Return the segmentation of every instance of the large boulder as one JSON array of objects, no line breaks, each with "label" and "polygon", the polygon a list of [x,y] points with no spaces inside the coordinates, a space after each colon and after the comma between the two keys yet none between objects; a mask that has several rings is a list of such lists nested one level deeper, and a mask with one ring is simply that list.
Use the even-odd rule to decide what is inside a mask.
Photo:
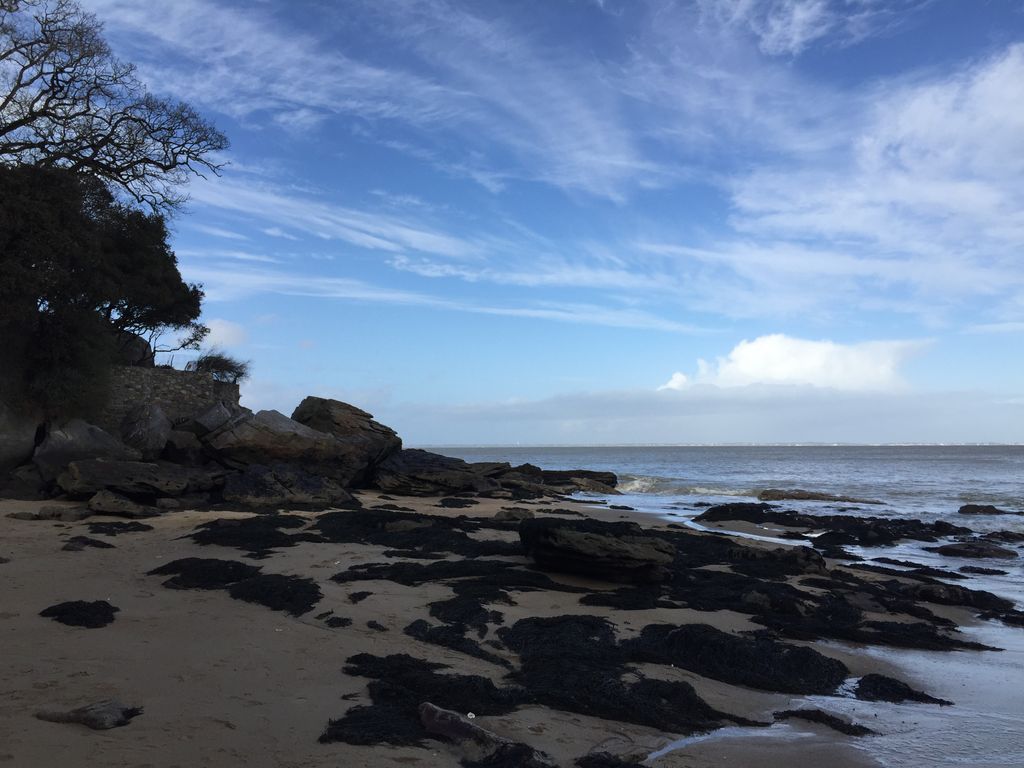
[{"label": "large boulder", "polygon": [[478,493],[499,490],[498,482],[476,471],[471,465],[460,459],[445,456],[418,449],[406,449],[395,453],[377,466],[373,483],[384,492],[398,495],[425,496],[448,495],[454,493],[469,492]]},{"label": "large boulder", "polygon": [[656,583],[666,580],[671,574],[670,568],[675,556],[675,547],[669,542],[647,533],[636,523],[589,520],[532,519],[523,521],[518,529],[525,552],[541,569],[577,574],[608,581],[632,583]]},{"label": "large boulder", "polygon": [[162,453],[163,459],[177,464],[195,466],[203,464],[206,458],[203,446],[199,439],[191,432],[173,429],[168,434]]},{"label": "large boulder", "polygon": [[29,461],[33,454],[38,426],[38,420],[31,416],[20,413],[0,401],[0,475]]},{"label": "large boulder", "polygon": [[145,403],[132,408],[123,419],[120,426],[121,439],[126,445],[139,451],[144,461],[151,461],[159,458],[173,428],[171,421],[160,406],[154,403]]},{"label": "large boulder", "polygon": [[345,449],[345,463],[350,465],[352,473],[351,485],[361,486],[371,479],[373,467],[403,448],[401,438],[392,429],[373,420],[372,415],[353,406],[336,400],[310,396],[302,401],[292,414],[292,420],[318,431],[334,436]]},{"label": "large boulder", "polygon": [[278,464],[273,466],[251,465],[241,472],[228,475],[223,491],[224,501],[254,506],[323,505],[335,505],[351,501],[352,497],[339,483],[323,476],[311,474],[293,465]]},{"label": "large boulder", "polygon": [[285,463],[299,464],[309,472],[331,478],[345,485],[362,469],[350,460],[350,448],[334,437],[295,421],[274,410],[264,410],[254,414],[242,414],[203,438],[203,442],[225,464],[238,468],[254,465]]},{"label": "large boulder", "polygon": [[186,420],[176,428],[201,437],[222,428],[234,419],[242,418],[253,415],[250,410],[219,401],[209,405]]},{"label": "large boulder", "polygon": [[60,428],[51,430],[40,445],[35,450],[32,459],[44,482],[52,482],[74,461],[88,459],[107,459],[119,461],[138,461],[141,457],[140,452],[125,445],[119,440],[103,430],[80,419],[73,419]]},{"label": "large boulder", "polygon": [[157,463],[95,459],[87,459],[69,463],[65,472],[58,477],[58,484],[69,495],[80,497],[91,495],[103,490],[109,490],[132,496],[179,496],[186,493],[209,491],[223,484],[223,473],[183,467],[168,463]]}]

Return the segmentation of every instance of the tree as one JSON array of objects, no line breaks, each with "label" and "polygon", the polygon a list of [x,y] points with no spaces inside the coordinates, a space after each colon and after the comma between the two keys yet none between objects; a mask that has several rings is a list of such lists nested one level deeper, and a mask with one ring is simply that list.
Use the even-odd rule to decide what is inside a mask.
[{"label": "tree", "polygon": [[102,25],[72,0],[0,0],[0,163],[38,165],[90,172],[152,210],[168,212],[186,199],[177,190],[190,175],[220,171],[215,154],[229,146],[226,137],[188,105],[152,96],[138,79],[133,65],[117,61],[102,36]]},{"label": "tree", "polygon": [[0,328],[8,393],[43,410],[51,417],[83,414],[101,404],[104,375],[116,356],[118,343],[129,334],[153,335],[172,330],[184,336],[184,345],[196,348],[208,330],[198,322],[203,294],[199,285],[184,283],[167,240],[168,234],[162,214],[148,213],[117,200],[100,178],[68,169],[31,166],[0,167]]},{"label": "tree", "polygon": [[227,355],[218,350],[211,350],[202,354],[197,358],[187,364],[186,369],[197,372],[208,373],[217,381],[237,384],[248,378],[250,374],[250,362],[242,361]]}]

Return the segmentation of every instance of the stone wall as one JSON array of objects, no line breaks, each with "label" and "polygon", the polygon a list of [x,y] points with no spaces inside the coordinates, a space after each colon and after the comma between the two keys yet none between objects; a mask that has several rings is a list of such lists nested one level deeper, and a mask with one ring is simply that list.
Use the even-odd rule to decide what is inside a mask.
[{"label": "stone wall", "polygon": [[210,404],[221,401],[237,405],[240,397],[238,385],[215,381],[210,374],[164,368],[118,367],[112,371],[109,400],[102,413],[95,421],[98,426],[113,434],[118,434],[122,418],[135,406],[148,403],[158,404],[172,421],[189,417]]}]

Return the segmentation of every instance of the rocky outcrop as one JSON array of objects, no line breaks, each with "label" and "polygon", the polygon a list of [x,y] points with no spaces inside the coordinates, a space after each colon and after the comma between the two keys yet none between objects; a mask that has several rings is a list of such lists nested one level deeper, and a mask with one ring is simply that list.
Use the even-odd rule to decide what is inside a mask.
[{"label": "rocky outcrop", "polygon": [[273,506],[306,505],[329,506],[352,501],[352,496],[336,482],[323,476],[311,474],[295,466],[282,464],[270,466],[252,465],[241,472],[232,474],[227,478],[222,494],[225,501],[252,506]]},{"label": "rocky outcrop", "polygon": [[253,414],[244,414],[234,417],[214,432],[201,438],[208,448],[223,464],[240,469],[252,465],[295,464],[312,474],[321,475],[347,487],[366,469],[366,458],[360,450],[339,440],[334,436],[311,428],[272,410],[266,410]]},{"label": "rocky outcrop", "polygon": [[178,496],[190,492],[200,492],[212,490],[223,483],[223,472],[188,468],[163,462],[157,463],[88,459],[71,463],[58,479],[58,483],[68,495],[82,497],[106,490],[134,496]]},{"label": "rocky outcrop", "polygon": [[374,484],[383,491],[400,495],[422,496],[443,495],[464,492],[478,493],[499,490],[498,482],[474,470],[473,466],[460,459],[448,457],[417,449],[405,449],[394,454],[377,466],[374,477]]},{"label": "rocky outcrop", "polygon": [[614,494],[618,492],[615,490],[618,480],[614,473],[577,469],[571,470],[541,470],[541,481],[544,485],[556,488],[564,493],[585,492],[604,494]]},{"label": "rocky outcrop", "polygon": [[622,522],[615,523],[591,520],[533,519],[523,521],[519,528],[520,539],[526,554],[534,560],[541,569],[582,575],[607,581],[634,583],[656,583],[668,579],[675,554],[675,548],[669,541],[647,534],[638,524]]},{"label": "rocky outcrop", "polygon": [[121,439],[126,445],[139,451],[143,460],[150,461],[159,459],[173,427],[172,423],[159,405],[149,403],[140,405],[130,410],[123,420],[120,426]]},{"label": "rocky outcrop", "polygon": [[203,445],[194,433],[182,430],[171,430],[168,435],[161,455],[164,460],[174,463],[189,466],[197,466],[203,464],[206,458]]},{"label": "rocky outcrop", "polygon": [[32,457],[35,446],[35,439],[38,426],[38,420],[30,416],[19,413],[0,401],[0,476],[28,461]]},{"label": "rocky outcrop", "polygon": [[958,514],[969,515],[1003,515],[1024,514],[1024,513],[1001,509],[993,505],[965,504],[958,509]]},{"label": "rocky outcrop", "polygon": [[133,461],[141,459],[141,455],[137,450],[125,446],[122,442],[101,429],[80,419],[73,419],[60,428],[52,430],[35,450],[32,460],[45,482],[53,482],[73,462],[79,460],[107,459],[119,461]]},{"label": "rocky outcrop", "polygon": [[347,461],[353,466],[352,486],[362,486],[371,479],[374,467],[402,448],[402,441],[394,430],[373,420],[372,415],[351,405],[335,400],[309,396],[304,399],[291,415],[293,420],[313,429],[333,436],[347,448]]}]

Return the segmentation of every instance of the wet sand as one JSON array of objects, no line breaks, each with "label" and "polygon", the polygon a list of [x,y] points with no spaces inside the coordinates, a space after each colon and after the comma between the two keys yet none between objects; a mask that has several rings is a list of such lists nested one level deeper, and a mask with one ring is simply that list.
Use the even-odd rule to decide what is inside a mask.
[{"label": "wet sand", "polygon": [[[459,751],[437,741],[426,747],[359,746],[316,741],[329,719],[341,717],[350,706],[367,703],[366,679],[341,672],[347,658],[359,653],[388,654],[407,653],[449,665],[456,671],[501,681],[506,671],[490,662],[412,639],[401,630],[415,619],[428,617],[428,604],[451,596],[448,586],[428,583],[412,587],[385,580],[335,583],[327,577],[355,565],[390,561],[384,547],[364,544],[310,543],[279,549],[268,559],[256,561],[267,572],[308,576],[318,583],[324,596],[313,612],[297,617],[230,598],[224,591],[172,590],[146,571],[178,558],[199,557],[248,561],[234,548],[198,545],[186,536],[205,521],[249,515],[223,512],[179,512],[144,521],[154,530],[99,538],[115,545],[110,549],[61,550],[68,536],[87,534],[88,524],[109,518],[66,523],[14,520],[5,515],[32,503],[3,501],[0,510],[0,580],[0,643],[5,671],[0,698],[0,763],[15,766],[263,766],[459,766]],[[782,766],[826,764],[833,768],[879,765],[859,741],[814,724],[794,720],[768,729],[727,729],[684,743],[649,764],[668,767],[739,765]],[[477,723],[509,739],[527,742],[568,766],[579,755],[602,750],[637,761],[674,743],[680,734],[528,705],[507,715],[476,718]],[[712,612],[665,608],[635,611],[579,605],[578,594],[543,591],[515,593],[514,605],[501,605],[508,626],[520,618],[575,613],[602,616],[614,622],[620,639],[651,623],[704,623],[732,632],[758,628],[745,615],[726,610]],[[662,669],[651,674],[687,682],[713,707],[752,719],[771,720],[770,713],[814,700],[819,707],[865,719],[871,707],[856,700],[789,696],[730,685],[680,669]],[[68,709],[105,698],[145,707],[145,713],[123,728],[100,732],[37,720],[32,713],[42,709]],[[106,600],[120,609],[113,623],[98,630],[69,627],[37,615],[45,607],[68,600]],[[835,644],[818,644],[818,650],[846,662],[855,677],[874,671],[897,675],[900,655]],[[434,499],[400,499],[388,502],[438,516],[490,516],[509,503],[486,499],[469,509],[441,509]],[[666,523],[628,512],[560,502],[556,505],[605,520],[634,519],[647,526]],[[332,630],[315,617],[329,610],[352,625]],[[571,576],[551,575],[561,583],[597,588],[610,586]],[[899,705],[898,713],[922,713],[922,705]],[[374,493],[360,494],[365,506],[382,503]],[[372,594],[357,603],[348,596],[361,590]]]}]

